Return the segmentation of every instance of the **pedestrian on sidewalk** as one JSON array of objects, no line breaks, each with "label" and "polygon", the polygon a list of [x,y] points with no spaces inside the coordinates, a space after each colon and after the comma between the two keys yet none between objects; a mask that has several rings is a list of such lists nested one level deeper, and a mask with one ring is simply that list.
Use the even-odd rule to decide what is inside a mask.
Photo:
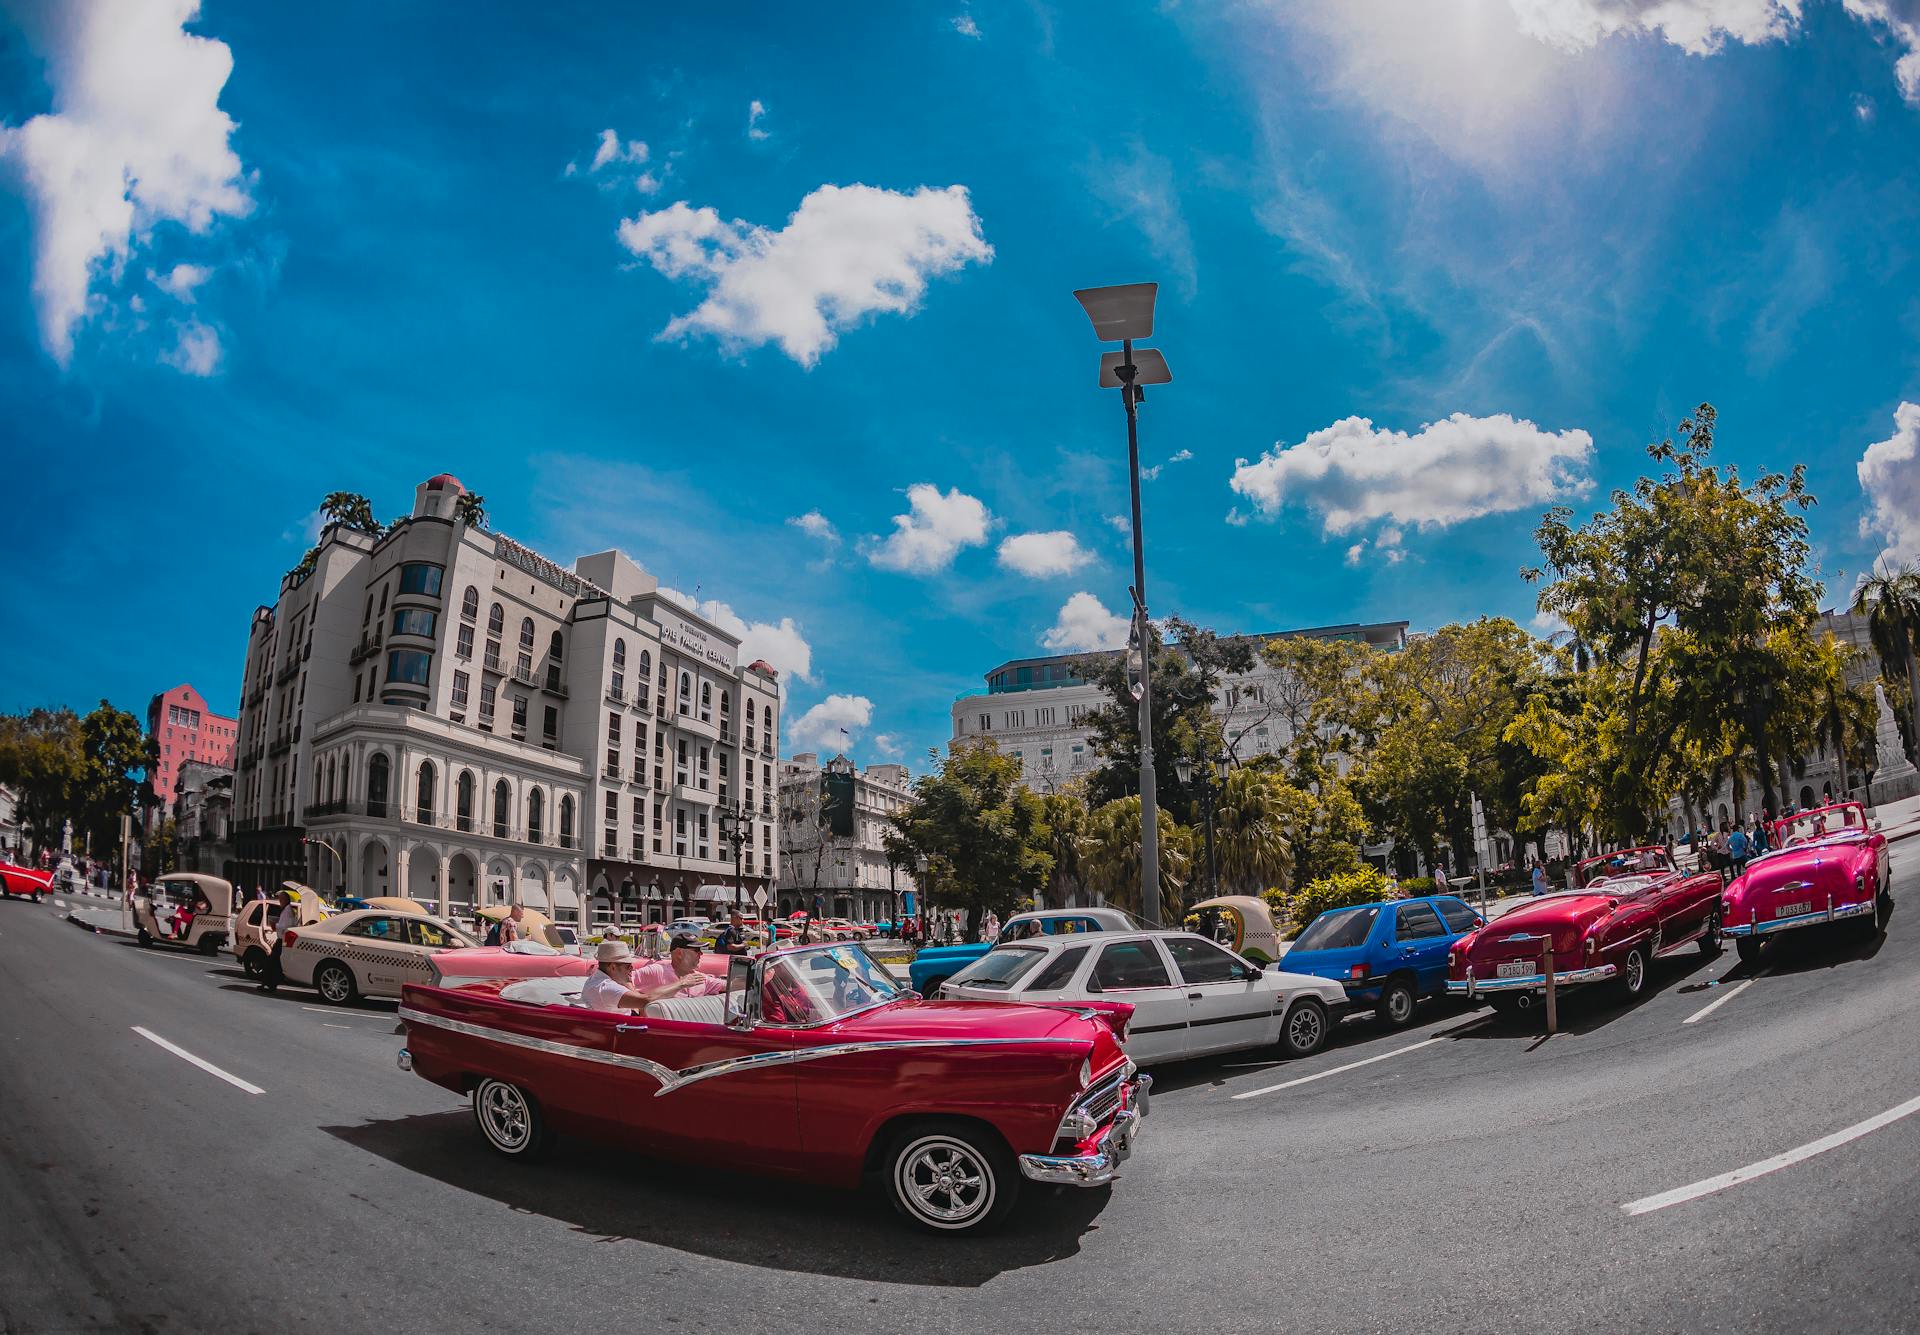
[{"label": "pedestrian on sidewalk", "polygon": [[285,933],[299,925],[299,912],[295,905],[293,891],[282,889],[277,896],[281,907],[273,920],[274,940],[259,989],[272,994],[284,979],[282,961]]},{"label": "pedestrian on sidewalk", "polygon": [[1543,866],[1538,858],[1532,860],[1531,874],[1532,894],[1537,897],[1548,893],[1548,884],[1546,874]]}]

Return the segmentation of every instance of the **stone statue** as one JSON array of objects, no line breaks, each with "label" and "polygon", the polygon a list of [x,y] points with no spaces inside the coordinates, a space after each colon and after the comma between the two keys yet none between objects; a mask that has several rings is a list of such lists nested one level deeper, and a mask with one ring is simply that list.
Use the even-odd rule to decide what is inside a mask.
[{"label": "stone statue", "polygon": [[1897,723],[1881,683],[1876,681],[1874,689],[1878,716],[1876,734],[1877,767],[1871,785],[1871,795],[1874,802],[1892,801],[1913,794],[1920,785],[1920,778],[1907,756],[1901,741]]},{"label": "stone statue", "polygon": [[69,856],[72,852],[72,836],[73,828],[71,820],[63,821],[62,840],[62,853]]}]

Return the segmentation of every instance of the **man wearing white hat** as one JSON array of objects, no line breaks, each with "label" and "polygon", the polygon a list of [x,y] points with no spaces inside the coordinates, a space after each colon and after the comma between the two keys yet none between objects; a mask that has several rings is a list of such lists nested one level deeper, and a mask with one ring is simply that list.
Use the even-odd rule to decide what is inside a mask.
[{"label": "man wearing white hat", "polygon": [[631,946],[623,940],[612,939],[601,942],[596,951],[596,969],[587,976],[581,992],[581,1004],[592,1008],[610,1011],[628,1010],[640,1012],[649,1004],[705,983],[705,976],[695,972],[663,984],[635,989],[633,985],[634,957]]}]

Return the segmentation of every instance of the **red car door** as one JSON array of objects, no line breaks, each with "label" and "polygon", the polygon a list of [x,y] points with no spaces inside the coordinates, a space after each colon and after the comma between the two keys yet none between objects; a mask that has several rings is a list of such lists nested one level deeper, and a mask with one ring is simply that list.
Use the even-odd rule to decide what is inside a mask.
[{"label": "red car door", "polygon": [[777,1174],[797,1173],[798,1131],[796,1064],[780,1058],[799,1046],[803,1035],[762,1025],[744,1033],[720,1025],[642,1016],[624,1017],[615,1030],[614,1053],[658,1069],[634,1066],[625,1071],[621,1120],[636,1136],[635,1148],[651,1153],[714,1159]]}]

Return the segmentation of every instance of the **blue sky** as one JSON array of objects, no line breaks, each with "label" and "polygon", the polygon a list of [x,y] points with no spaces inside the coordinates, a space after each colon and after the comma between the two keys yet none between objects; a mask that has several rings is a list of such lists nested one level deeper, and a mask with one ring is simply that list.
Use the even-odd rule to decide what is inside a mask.
[{"label": "blue sky", "polygon": [[256,5],[117,0],[78,10],[0,1],[0,458],[14,503],[0,535],[0,617],[11,631],[0,708],[109,698],[126,708],[187,679],[219,707],[235,698],[248,616],[305,548],[319,497],[345,487],[398,515],[421,478],[448,469],[486,496],[495,527],[560,559],[616,544],[787,668],[792,750],[854,734],[857,759],[924,758],[947,735],[949,703],[1005,658],[1110,641],[1129,584],[1123,421],[1072,288],[1159,280],[1158,337],[1177,378],[1142,410],[1151,606],[1228,630],[1535,613],[1521,568],[1541,510],[1558,499],[1590,510],[1698,400],[1720,408],[1722,455],[1747,470],[1807,463],[1820,504],[1811,521],[1832,602],[1877,554],[1920,557],[1920,5],[1913,0],[1399,0],[1390,3],[759,5],[726,16],[695,6]]}]

